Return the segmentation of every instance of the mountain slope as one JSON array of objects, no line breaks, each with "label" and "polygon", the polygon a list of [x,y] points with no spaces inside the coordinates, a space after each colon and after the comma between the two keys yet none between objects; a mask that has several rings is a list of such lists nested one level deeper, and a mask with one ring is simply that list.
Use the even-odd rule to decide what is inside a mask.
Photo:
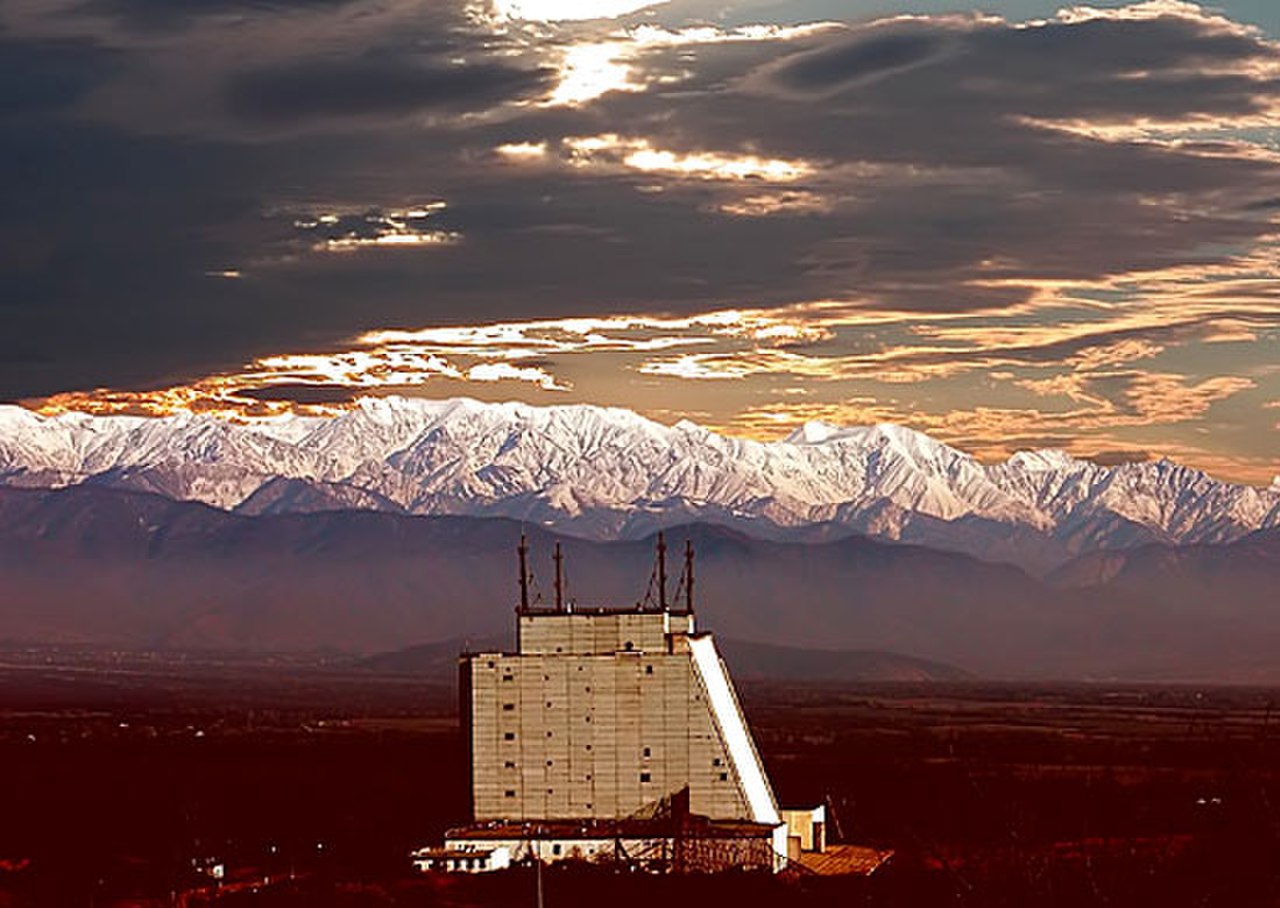
[{"label": "mountain slope", "polygon": [[[531,538],[535,600],[550,598],[550,550],[558,540],[566,553],[568,598],[581,604],[628,605],[644,600],[653,564],[653,539],[596,543],[503,519],[428,517],[359,511],[249,516],[143,493],[79,486],[63,490],[0,489],[0,639],[152,648],[380,652],[462,637],[477,639],[508,632],[517,590],[514,550],[522,528]],[[671,529],[672,542],[691,539],[697,551],[698,622],[722,637],[776,647],[846,652],[814,667],[844,678],[867,653],[902,653],[987,676],[1059,678],[1105,677],[1275,681],[1280,628],[1273,592],[1280,584],[1280,533],[1259,533],[1229,545],[1139,549],[1099,583],[1048,585],[1011,566],[986,563],[967,556],[854,536],[808,543],[762,540],[718,526],[695,525]],[[748,656],[765,666],[796,661],[766,649]],[[1180,572],[1166,583],[1171,558]]]},{"label": "mountain slope", "polygon": [[351,508],[430,515],[498,516],[534,522],[593,539],[639,538],[667,525],[695,521],[742,527],[754,535],[782,540],[816,525],[964,552],[1044,571],[1084,552],[1153,543],[1217,543],[1280,524],[1280,486],[1265,490],[1219,482],[1197,471],[1165,461],[1104,467],[1053,451],[1020,453],[1002,464],[988,465],[917,432],[890,424],[846,429],[811,422],[784,441],[764,443],[721,436],[686,421],[667,428],[625,410],[585,406],[543,407],[458,400],[370,399],[334,418],[282,417],[239,423],[188,413],[162,419],[67,414],[47,418],[16,407],[0,407],[0,484],[51,488],[78,483],[149,492],[248,513],[286,513]]}]

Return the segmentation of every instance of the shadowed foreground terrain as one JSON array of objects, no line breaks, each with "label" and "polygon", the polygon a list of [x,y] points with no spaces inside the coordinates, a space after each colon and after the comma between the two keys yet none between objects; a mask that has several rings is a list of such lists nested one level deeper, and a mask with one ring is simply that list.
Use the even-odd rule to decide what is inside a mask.
[{"label": "shadowed foreground terrain", "polygon": [[[544,874],[546,905],[696,904],[731,898],[745,903],[913,906],[1274,906],[1280,898],[1280,750],[1270,690],[1236,688],[1019,687],[971,682],[882,685],[750,682],[742,685],[743,700],[782,804],[829,803],[838,837],[896,851],[890,863],[869,879],[662,878],[556,868]],[[6,782],[0,837],[0,905],[461,906],[534,904],[534,878],[528,868],[472,879],[414,876],[405,854],[467,816],[465,762],[449,687],[430,678],[325,665],[301,657],[241,659],[19,650],[0,658],[0,763]],[[206,857],[226,862],[228,877],[220,893],[192,865]]]}]

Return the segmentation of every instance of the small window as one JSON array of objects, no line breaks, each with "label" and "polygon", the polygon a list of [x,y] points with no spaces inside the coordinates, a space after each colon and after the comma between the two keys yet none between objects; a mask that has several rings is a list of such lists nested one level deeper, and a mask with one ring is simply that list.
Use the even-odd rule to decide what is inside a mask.
[{"label": "small window", "polygon": [[551,731],[547,731],[546,733],[546,737],[549,738],[553,737],[553,733]]},{"label": "small window", "polygon": [[513,681],[513,675],[506,674],[502,676],[502,681],[507,682]]},{"label": "small window", "polygon": [[550,788],[549,787],[546,791],[547,795],[552,795],[554,792],[554,790]]},{"label": "small window", "polygon": [[631,651],[635,648],[632,641],[626,641],[623,648],[627,651]]},{"label": "small window", "polygon": [[645,672],[648,676],[653,674],[653,665],[645,665]]},{"label": "small window", "polygon": [[552,851],[553,855],[561,855],[561,844],[553,844]]},{"label": "small window", "polygon": [[727,772],[721,772],[719,775],[719,781],[728,781],[728,776]]},{"label": "small window", "polygon": [[507,741],[511,741],[515,740],[515,732],[505,732],[503,738]]},{"label": "small window", "polygon": [[718,757],[712,759],[712,765],[717,767],[722,765],[722,760]]},{"label": "small window", "polygon": [[555,653],[560,653],[563,651],[561,646],[557,646],[555,651],[557,652]]},{"label": "small window", "polygon": [[551,700],[546,702],[546,707],[548,708],[552,708],[553,704]]},{"label": "small window", "polygon": [[504,768],[513,770],[517,767],[515,761],[509,760],[504,761]]},{"label": "small window", "polygon": [[506,790],[504,793],[504,797],[509,798],[513,798],[516,796],[516,792],[513,790]]},{"label": "small window", "polygon": [[584,777],[586,781],[591,781],[592,779],[592,775],[591,773],[587,773]]},{"label": "small window", "polygon": [[640,783],[647,783],[651,782],[651,773],[647,772],[640,772]]},{"label": "small window", "polygon": [[642,752],[643,756],[647,758],[651,756],[651,747],[644,747]]},{"label": "small window", "polygon": [[553,760],[548,759],[546,762],[546,766],[549,767],[553,766]]},{"label": "small window", "polygon": [[492,668],[491,669],[495,667],[495,662],[493,661],[488,661],[486,664],[488,668]]},{"label": "small window", "polygon": [[515,707],[513,703],[504,703],[502,706],[503,711],[513,711]]},{"label": "small window", "polygon": [[591,744],[587,744],[586,743],[585,748],[588,752],[592,750],[592,746]]}]

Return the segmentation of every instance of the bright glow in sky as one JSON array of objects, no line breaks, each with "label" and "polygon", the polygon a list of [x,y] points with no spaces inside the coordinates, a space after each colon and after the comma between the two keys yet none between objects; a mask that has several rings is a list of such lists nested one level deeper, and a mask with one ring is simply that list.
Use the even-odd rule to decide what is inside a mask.
[{"label": "bright glow in sky", "polygon": [[549,22],[614,18],[649,7],[659,6],[667,0],[493,0],[494,11],[501,19]]}]

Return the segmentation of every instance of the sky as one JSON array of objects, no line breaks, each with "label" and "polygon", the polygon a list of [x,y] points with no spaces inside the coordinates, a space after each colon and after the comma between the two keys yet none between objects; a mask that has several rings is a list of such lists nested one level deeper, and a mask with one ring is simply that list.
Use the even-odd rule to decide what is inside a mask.
[{"label": "sky", "polygon": [[998,0],[974,9],[939,0],[676,0],[645,6],[642,0],[4,0],[0,13],[0,398],[50,412],[212,412],[245,419],[287,411],[332,413],[367,394],[621,405],[667,423],[686,418],[726,434],[777,439],[807,421],[904,423],[990,461],[1024,448],[1057,447],[1107,464],[1166,456],[1236,481],[1266,485],[1280,470],[1280,3],[1245,0],[1209,7],[1176,0],[1067,6],[1030,0]]}]

